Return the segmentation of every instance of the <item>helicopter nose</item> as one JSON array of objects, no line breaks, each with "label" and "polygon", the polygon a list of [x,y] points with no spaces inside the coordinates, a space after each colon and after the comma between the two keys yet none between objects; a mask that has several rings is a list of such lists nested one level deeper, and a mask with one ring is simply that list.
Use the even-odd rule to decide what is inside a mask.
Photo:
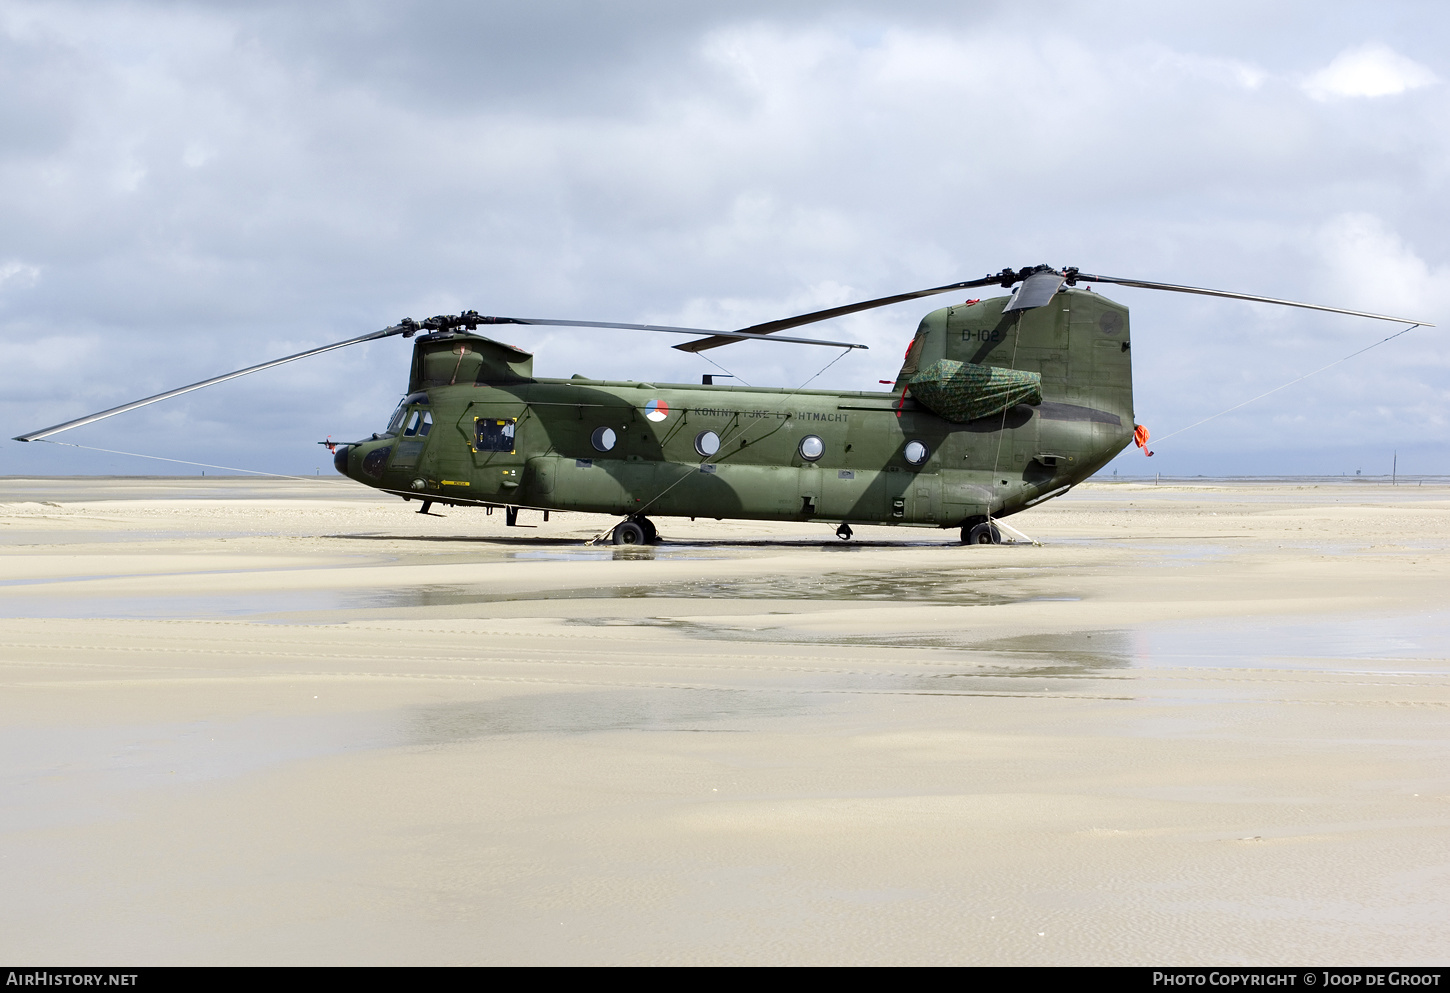
[{"label": "helicopter nose", "polygon": [[333,461],[336,471],[343,475],[347,476],[348,457],[350,450],[350,446],[343,445],[338,447],[335,453]]}]

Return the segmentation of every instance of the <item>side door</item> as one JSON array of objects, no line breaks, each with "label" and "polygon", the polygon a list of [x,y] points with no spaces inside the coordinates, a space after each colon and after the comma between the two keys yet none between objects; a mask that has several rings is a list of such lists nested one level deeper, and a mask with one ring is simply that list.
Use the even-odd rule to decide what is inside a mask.
[{"label": "side door", "polygon": [[863,522],[879,522],[887,519],[888,500],[882,469],[899,442],[900,433],[894,413],[888,409],[876,410],[852,409],[847,412],[848,417],[845,448],[836,467],[823,469],[821,482],[822,492],[821,516],[831,520]]},{"label": "side door", "polygon": [[527,404],[521,401],[470,403],[456,427],[466,437],[470,459],[470,497],[510,504],[516,499],[522,482],[525,462],[530,455],[543,454],[542,450],[530,451],[530,439],[538,432],[534,417]]},{"label": "side door", "polygon": [[907,519],[917,523],[936,523],[941,506],[941,475],[937,472],[916,472],[913,476],[908,492]]}]

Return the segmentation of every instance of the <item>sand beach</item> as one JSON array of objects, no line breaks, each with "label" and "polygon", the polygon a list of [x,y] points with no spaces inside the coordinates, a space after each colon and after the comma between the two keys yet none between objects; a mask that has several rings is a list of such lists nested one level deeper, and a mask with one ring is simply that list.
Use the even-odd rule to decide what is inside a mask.
[{"label": "sand beach", "polygon": [[434,516],[346,481],[209,478],[0,479],[0,954],[15,962],[81,964],[1445,964],[1450,947],[1450,481],[1348,479],[1101,481],[1009,520],[1042,544],[961,547],[954,532],[864,527],[844,543],[825,525],[659,520],[663,544],[649,549],[586,545],[605,518],[522,512],[518,528],[480,510],[436,507]]}]

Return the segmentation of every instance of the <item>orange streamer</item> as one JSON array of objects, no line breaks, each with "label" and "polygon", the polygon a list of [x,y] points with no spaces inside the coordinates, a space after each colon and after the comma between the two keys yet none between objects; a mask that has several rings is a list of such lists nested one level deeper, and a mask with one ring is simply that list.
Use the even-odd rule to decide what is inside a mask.
[{"label": "orange streamer", "polygon": [[1149,429],[1142,425],[1137,425],[1134,430],[1133,439],[1136,446],[1144,450],[1145,456],[1150,457],[1155,453],[1148,449],[1147,445],[1150,435]]}]

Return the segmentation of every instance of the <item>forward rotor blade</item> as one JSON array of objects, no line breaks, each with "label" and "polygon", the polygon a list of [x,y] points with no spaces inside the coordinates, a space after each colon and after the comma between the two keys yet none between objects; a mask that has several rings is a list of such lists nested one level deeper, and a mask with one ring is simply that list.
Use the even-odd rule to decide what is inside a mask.
[{"label": "forward rotor blade", "polygon": [[1089,274],[1069,270],[1073,282],[1107,283],[1127,286],[1274,304],[1381,320],[1430,327],[1436,327],[1432,323],[1398,317],[1255,295],[1197,287],[1153,282]]},{"label": "forward rotor blade", "polygon": [[755,325],[732,332],[716,332],[709,337],[672,346],[678,350],[696,352],[729,344],[734,341],[771,334],[778,331],[897,303],[952,291],[992,285],[1011,285],[1003,282],[1010,272],[1003,273],[982,278],[864,301]]},{"label": "forward rotor blade", "polygon": [[[283,357],[205,380],[16,437],[17,441],[30,442],[200,389],[311,356],[355,344],[401,334],[481,324],[505,324],[586,327],[638,330],[695,335],[717,333],[708,329],[617,323],[528,318],[485,317],[472,313],[458,318],[435,318],[428,322],[416,323],[410,320],[379,331]],[[732,340],[756,338],[783,343],[796,343],[866,350],[866,344],[788,337],[766,338],[765,334],[733,333]]]},{"label": "forward rotor blade", "polygon": [[[704,334],[726,337],[730,340],[741,340],[758,339],[783,343],[791,343],[860,349],[868,349],[866,345],[846,342],[779,336],[767,337],[768,332],[758,332],[751,329],[735,332],[719,332],[706,329],[639,324],[552,319],[491,317],[480,319],[480,323],[619,329],[695,335]],[[673,346],[680,349],[685,346]]]},{"label": "forward rotor blade", "polygon": [[48,436],[193,391],[314,355],[359,343],[417,330],[418,326],[409,322],[358,337],[312,349],[242,369],[99,412],[23,435],[15,437],[15,441],[28,442],[38,440]]}]

